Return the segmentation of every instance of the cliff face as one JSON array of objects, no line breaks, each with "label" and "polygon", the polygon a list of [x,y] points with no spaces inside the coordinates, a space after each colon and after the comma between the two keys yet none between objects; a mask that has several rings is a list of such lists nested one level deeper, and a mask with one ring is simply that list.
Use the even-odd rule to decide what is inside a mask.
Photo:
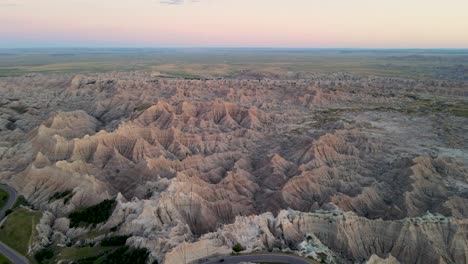
[{"label": "cliff face", "polygon": [[[366,78],[344,74],[328,75],[309,75],[305,78],[292,80],[283,78],[258,80],[233,79],[219,80],[184,80],[156,79],[144,73],[115,73],[98,75],[6,78],[0,81],[1,100],[0,133],[0,176],[19,191],[36,207],[49,212],[41,225],[44,236],[41,242],[82,243],[79,237],[89,230],[68,227],[66,216],[72,211],[117,196],[117,206],[108,222],[95,227],[103,232],[118,226],[116,233],[133,235],[126,244],[148,248],[154,256],[169,263],[180,263],[180,257],[195,259],[216,253],[228,253],[237,241],[250,250],[291,250],[319,259],[328,256],[328,261],[347,262],[377,262],[383,259],[390,263],[466,263],[466,219],[468,215],[467,128],[466,118],[452,115],[448,110],[438,110],[427,101],[408,96],[418,84],[428,87],[418,92],[418,96],[428,95],[443,98],[457,91],[441,87],[468,87],[462,83],[445,83],[386,78]],[[66,199],[58,194],[71,193]]]},{"label": "cliff face", "polygon": [[[298,250],[304,255],[316,257],[325,253],[330,257],[330,262],[343,263],[356,261],[363,262],[369,258],[369,263],[399,263],[398,259],[408,263],[464,263],[468,262],[467,248],[468,244],[460,239],[465,236],[467,225],[466,219],[458,220],[440,215],[427,214],[416,218],[407,218],[398,221],[370,220],[351,213],[334,212],[306,213],[291,210],[280,212],[276,218],[270,213],[263,214],[258,216],[238,217],[233,224],[226,225],[218,231],[204,235],[199,241],[186,245],[181,245],[166,255],[165,263],[180,263],[183,257],[190,260],[202,257],[204,248],[208,245],[214,245],[221,250],[228,250],[235,244],[239,242],[249,251],[260,250],[285,249],[292,248]],[[384,261],[377,256],[385,258],[391,253],[391,257]]]}]

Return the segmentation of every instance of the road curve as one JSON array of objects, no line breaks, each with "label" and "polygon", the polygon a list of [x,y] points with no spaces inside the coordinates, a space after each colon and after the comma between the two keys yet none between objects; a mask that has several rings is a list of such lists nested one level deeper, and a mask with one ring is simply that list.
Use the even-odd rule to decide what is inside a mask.
[{"label": "road curve", "polygon": [[267,253],[269,254],[264,253],[266,254],[247,255],[227,256],[208,259],[209,260],[196,261],[193,263],[208,264],[217,264],[221,263],[226,264],[237,264],[241,262],[254,262],[258,263],[259,262],[278,263],[299,264],[309,264],[313,263],[304,258],[298,256],[292,255],[281,254]]},{"label": "road curve", "polygon": [[[0,254],[1,254],[7,258],[14,264],[29,264],[29,262],[25,257],[9,247],[5,244],[2,242],[0,242]],[[9,195],[9,199],[4,207],[0,209],[0,222],[5,217],[5,213],[7,210],[12,208],[17,199],[17,192],[12,188],[6,185],[0,185],[0,189],[6,191]]]},{"label": "road curve", "polygon": [[4,217],[7,210],[12,208],[17,199],[17,192],[12,188],[6,185],[0,185],[0,190],[3,190],[7,192],[9,196],[9,198],[6,204],[3,208],[0,209],[0,219],[1,221]]}]

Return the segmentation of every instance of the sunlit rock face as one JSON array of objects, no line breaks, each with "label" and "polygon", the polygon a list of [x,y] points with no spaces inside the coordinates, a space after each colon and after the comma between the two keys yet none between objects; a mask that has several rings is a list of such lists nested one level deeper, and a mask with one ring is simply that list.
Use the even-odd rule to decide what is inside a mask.
[{"label": "sunlit rock face", "polygon": [[[219,80],[190,80],[155,78],[149,74],[135,72],[72,76],[41,76],[4,78],[0,82],[0,157],[0,177],[19,191],[37,208],[48,211],[40,226],[42,236],[35,245],[51,242],[69,243],[89,230],[69,227],[66,216],[76,209],[95,204],[105,199],[117,198],[117,205],[108,221],[95,227],[102,232],[116,227],[116,233],[133,235],[127,241],[128,245],[148,248],[154,257],[166,263],[181,263],[181,258],[194,260],[214,253],[229,254],[234,243],[240,243],[248,250],[292,251],[318,259],[325,258],[330,262],[409,263],[467,263],[465,230],[468,213],[468,132],[466,118],[451,114],[448,110],[431,108],[431,104],[417,98],[426,96],[446,98],[454,105],[466,96],[467,83],[354,76],[346,74],[304,74],[294,80],[287,76],[250,79],[246,76]],[[71,192],[67,198],[54,199],[55,193]]]}]

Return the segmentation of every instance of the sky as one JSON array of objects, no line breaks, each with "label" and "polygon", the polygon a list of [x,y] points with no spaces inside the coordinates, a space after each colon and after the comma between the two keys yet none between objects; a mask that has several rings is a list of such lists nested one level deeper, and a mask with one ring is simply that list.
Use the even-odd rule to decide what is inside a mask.
[{"label": "sky", "polygon": [[468,48],[468,0],[205,0],[0,0],[0,48],[27,47],[271,47],[294,48]]}]

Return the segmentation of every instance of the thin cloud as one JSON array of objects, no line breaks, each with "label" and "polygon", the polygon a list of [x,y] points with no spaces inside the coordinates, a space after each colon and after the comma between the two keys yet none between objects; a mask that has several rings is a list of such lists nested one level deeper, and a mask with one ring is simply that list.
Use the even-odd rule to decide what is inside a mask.
[{"label": "thin cloud", "polygon": [[0,3],[0,6],[5,7],[14,7],[19,5],[15,3],[14,3]]},{"label": "thin cloud", "polygon": [[[185,0],[160,0],[161,5],[162,4],[175,5],[181,5],[185,3]],[[192,0],[189,2],[196,3],[197,3],[201,1],[202,0]]]},{"label": "thin cloud", "polygon": [[175,5],[179,5],[184,3],[184,0],[161,0],[160,3],[163,4]]}]

